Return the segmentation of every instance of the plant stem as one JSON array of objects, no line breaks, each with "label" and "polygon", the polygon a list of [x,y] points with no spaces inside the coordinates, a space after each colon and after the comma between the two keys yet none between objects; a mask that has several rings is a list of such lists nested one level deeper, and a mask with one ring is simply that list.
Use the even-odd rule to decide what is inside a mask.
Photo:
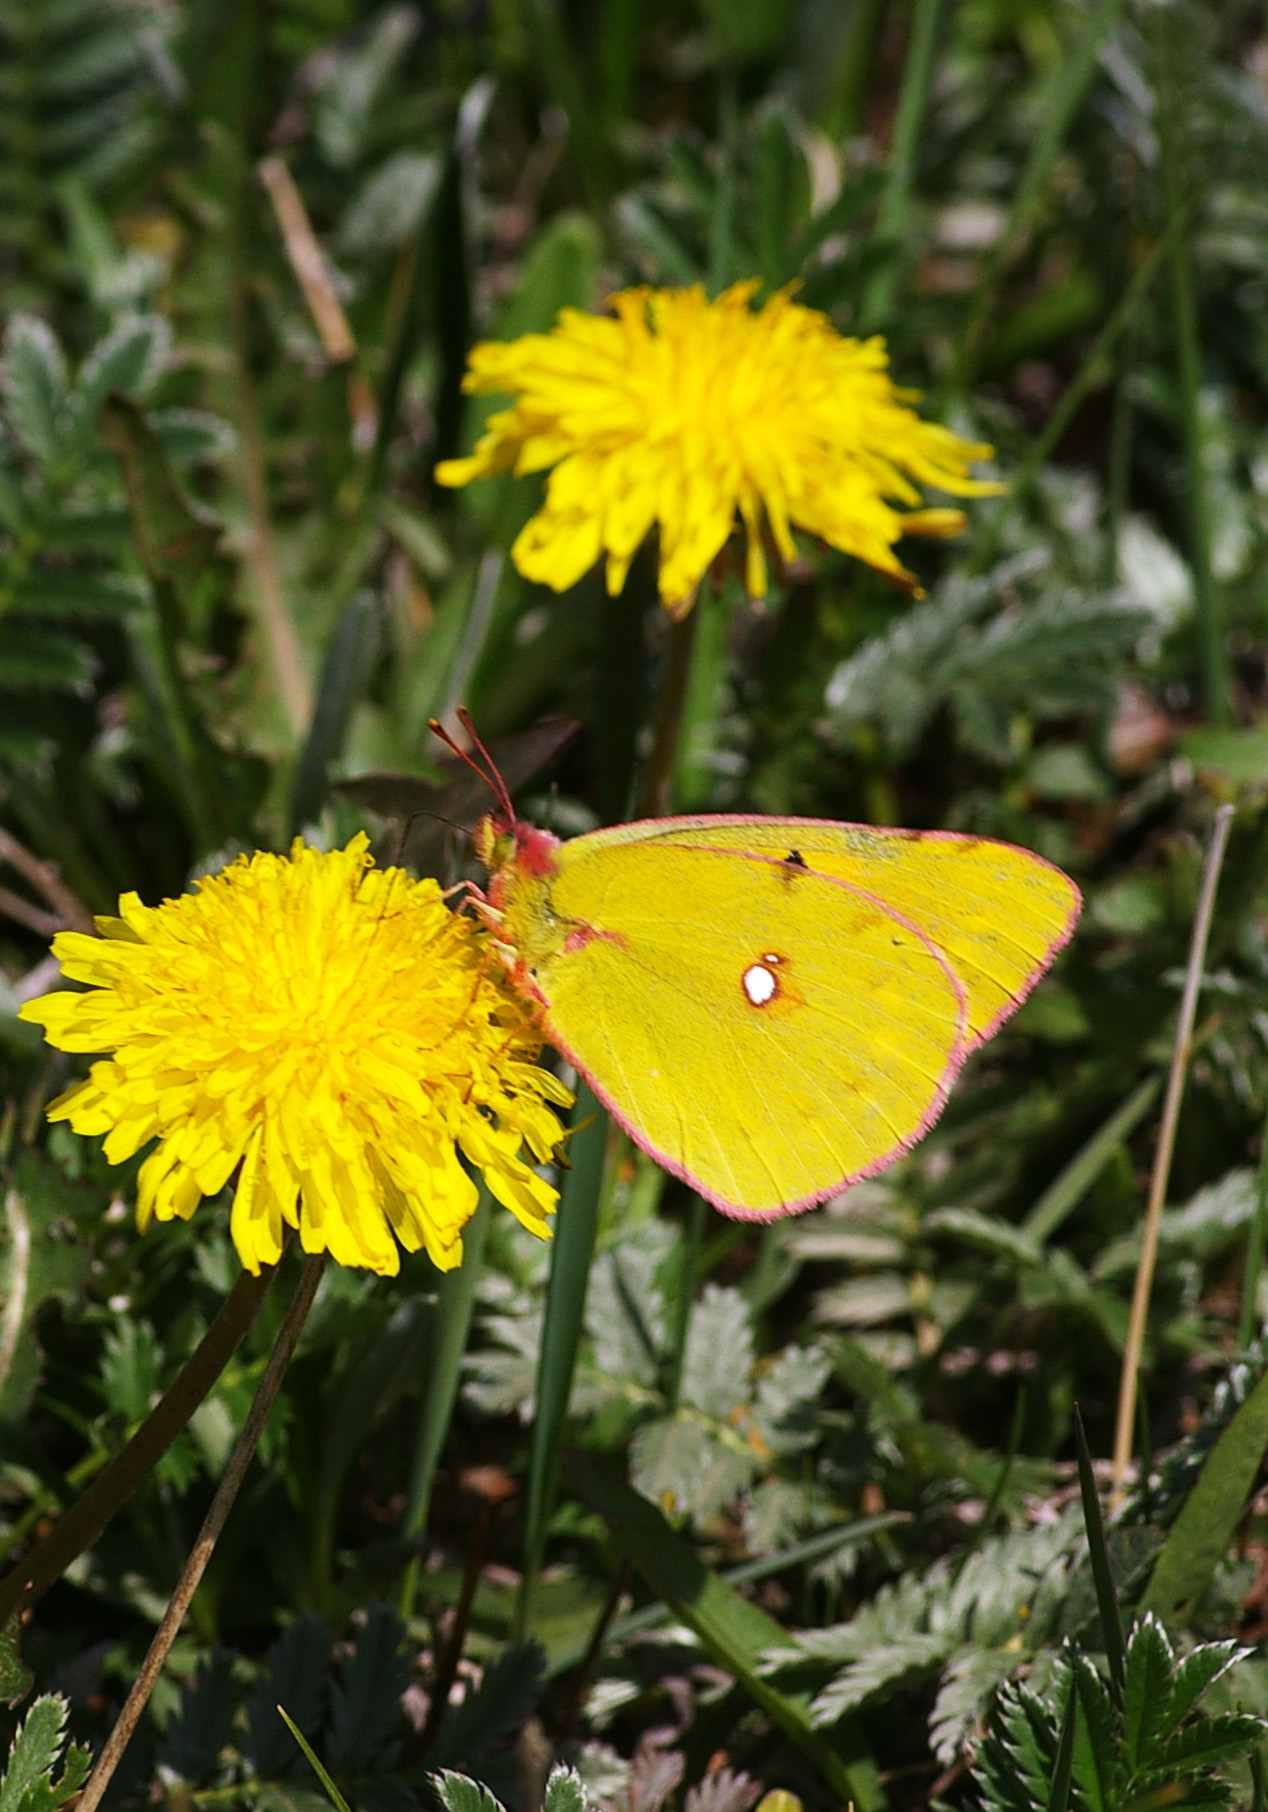
[{"label": "plant stem", "polygon": [[693,607],[681,616],[667,621],[664,662],[653,721],[652,743],[638,786],[637,815],[641,817],[662,817],[670,806],[684,706],[687,694],[697,623],[697,609]]},{"label": "plant stem", "polygon": [[1258,1285],[1263,1263],[1266,1234],[1268,1230],[1268,1118],[1266,1118],[1262,1139],[1261,1153],[1257,1176],[1255,1208],[1249,1232],[1238,1331],[1238,1347],[1243,1350],[1250,1344],[1257,1319]]},{"label": "plant stem", "polygon": [[258,622],[289,728],[297,738],[308,728],[312,705],[311,689],[283,590],[269,514],[266,470],[255,385],[250,371],[245,280],[236,243],[240,228],[236,221],[230,226],[230,316],[233,342],[234,376],[240,444],[240,465],[250,528],[248,550]]},{"label": "plant stem", "polygon": [[1010,478],[1007,497],[1003,498],[973,560],[973,571],[980,571],[989,566],[997,553],[1008,511],[1020,502],[1045,467],[1052,451],[1061,439],[1085,397],[1101,378],[1109,355],[1117,339],[1131,323],[1152,282],[1162,258],[1171,243],[1170,236],[1159,241],[1144,258],[1040,432]]},{"label": "plant stem", "polygon": [[317,1254],[307,1260],[273,1352],[201,1529],[133,1687],[78,1802],[77,1812],[95,1812],[148,1702],[246,1474],[323,1273],[326,1256]]},{"label": "plant stem", "polygon": [[94,1542],[97,1536],[153,1469],[208,1394],[255,1321],[274,1274],[271,1267],[254,1276],[244,1270],[199,1345],[134,1436],[45,1537],[0,1584],[0,1629],[4,1626],[20,1603],[30,1604],[59,1579],[74,1559]]},{"label": "plant stem", "polygon": [[1137,1386],[1163,1210],[1185,1080],[1192,1049],[1194,1025],[1217,887],[1233,813],[1233,806],[1225,805],[1217,811],[1209,843],[1191,941],[1177,1030],[1147,1202],[1140,1257],[1136,1273],[1120,1381],[1112,1469],[1112,1506],[1121,1500],[1130,1460]]},{"label": "plant stem", "polygon": [[869,287],[862,312],[864,332],[882,331],[891,313],[897,284],[899,247],[909,203],[931,77],[941,8],[941,0],[916,0],[897,108],[886,183],[879,205],[875,234],[888,256]]},{"label": "plant stem", "polygon": [[1190,552],[1197,610],[1198,654],[1207,714],[1212,723],[1228,722],[1230,701],[1221,607],[1212,567],[1210,514],[1204,465],[1200,397],[1201,350],[1191,246],[1188,234],[1181,229],[1186,214],[1180,165],[1182,150],[1176,97],[1179,74],[1172,66],[1168,37],[1172,22],[1160,16],[1156,24],[1155,59],[1158,69],[1158,129],[1164,215],[1168,223],[1169,271],[1190,532]]},{"label": "plant stem", "polygon": [[974,378],[1002,274],[1021,247],[1039,211],[1053,167],[1071,125],[1097,73],[1100,46],[1123,8],[1124,0],[1099,0],[1079,39],[1053,68],[1036,99],[1035,118],[1040,122],[1026,163],[1012,200],[1006,221],[986,261],[970,306],[968,322],[961,335],[953,367],[945,387],[949,396],[965,391]]},{"label": "plant stem", "polygon": [[527,1479],[524,1548],[521,1583],[513,1618],[512,1635],[523,1636],[530,1625],[533,1596],[544,1553],[548,1521],[553,1507],[561,1442],[583,1323],[585,1300],[598,1230],[598,1215],[606,1149],[607,1114],[583,1079],[578,1083],[568,1150],[572,1167],[566,1174],[553,1237],[537,1374],[534,1424]]},{"label": "plant stem", "polygon": [[[420,1540],[425,1530],[437,1467],[451,1421],[459,1385],[462,1361],[469,1334],[485,1238],[491,1216],[492,1198],[482,1186],[478,1205],[463,1234],[463,1261],[458,1268],[442,1276],[437,1289],[428,1342],[428,1376],[422,1392],[407,1501],[400,1529],[406,1540]],[[421,1555],[417,1549],[408,1561],[402,1582],[399,1609],[401,1619],[407,1623],[414,1611]]]},{"label": "plant stem", "polygon": [[676,1310],[671,1357],[666,1387],[667,1407],[670,1414],[676,1413],[679,1406],[686,1345],[694,1303],[707,1209],[703,1198],[696,1194],[691,1200],[682,1251],[682,1267]]}]

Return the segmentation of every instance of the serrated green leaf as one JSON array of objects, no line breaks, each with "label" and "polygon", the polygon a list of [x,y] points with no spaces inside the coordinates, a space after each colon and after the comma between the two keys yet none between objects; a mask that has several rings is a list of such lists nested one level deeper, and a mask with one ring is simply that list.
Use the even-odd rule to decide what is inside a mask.
[{"label": "serrated green leaf", "polygon": [[502,1806],[488,1788],[466,1776],[446,1770],[431,1776],[432,1783],[447,1812],[503,1812]]},{"label": "serrated green leaf", "polygon": [[696,1419],[680,1415],[645,1424],[636,1431],[631,1445],[631,1476],[638,1490],[673,1515],[687,1514],[696,1519],[706,1519],[732,1503],[757,1470],[757,1455],[726,1443],[716,1431]]},{"label": "serrated green leaf", "polygon": [[949,1207],[936,1211],[925,1220],[928,1231],[947,1234],[986,1255],[1008,1259],[1018,1265],[1037,1266],[1043,1262],[1042,1247],[1021,1228],[971,1209]]},{"label": "serrated green leaf", "polygon": [[754,1355],[750,1310],[739,1291],[709,1282],[692,1309],[684,1355],[681,1389],[681,1401],[722,1422],[740,1405],[746,1404],[749,1396],[749,1377]]},{"label": "serrated green leaf", "polygon": [[1078,1714],[1072,1763],[1072,1775],[1092,1812],[1120,1812],[1117,1791],[1121,1772],[1115,1710],[1109,1691],[1086,1656],[1076,1651],[1069,1658],[1078,1699]]},{"label": "serrated green leaf", "polygon": [[1146,1616],[1133,1630],[1127,1644],[1123,1682],[1123,1733],[1128,1765],[1133,1768],[1144,1768],[1151,1764],[1157,1744],[1174,1722],[1171,1709],[1172,1650],[1160,1626],[1152,1616]]},{"label": "serrated green leaf", "polygon": [[284,1705],[292,1729],[311,1739],[318,1727],[326,1703],[332,1639],[324,1620],[310,1615],[301,1618],[287,1628],[269,1650],[265,1666],[254,1683],[246,1705],[248,1733],[243,1748],[258,1776],[266,1778],[293,1771],[301,1764],[286,1724],[277,1709]]},{"label": "serrated green leaf", "polygon": [[92,651],[84,644],[58,632],[29,624],[6,621],[0,634],[0,690],[79,693],[87,691],[95,674],[97,663]]},{"label": "serrated green leaf", "polygon": [[171,327],[164,317],[153,314],[124,320],[94,347],[82,364],[67,413],[66,441],[69,449],[76,452],[90,443],[100,408],[111,391],[135,397],[151,384],[171,340]]},{"label": "serrated green leaf", "polygon": [[809,1707],[812,1719],[819,1726],[833,1725],[843,1713],[856,1710],[872,1699],[880,1699],[940,1672],[956,1640],[951,1630],[932,1632],[913,1632],[874,1647],[864,1656],[849,1663]]},{"label": "serrated green leaf", "polygon": [[22,1657],[21,1648],[22,1623],[19,1615],[14,1614],[0,1632],[0,1702],[13,1708],[25,1697],[33,1682],[33,1676]]},{"label": "serrated green leaf", "polygon": [[1197,1773],[1243,1756],[1251,1745],[1264,1737],[1263,1720],[1243,1714],[1225,1714],[1198,1720],[1185,1729],[1171,1735],[1152,1758],[1150,1771],[1159,1779],[1178,1774]]},{"label": "serrated green leaf", "polygon": [[1173,1723],[1178,1724],[1188,1715],[1204,1692],[1232,1667],[1249,1653],[1234,1641],[1202,1644],[1183,1657],[1176,1668],[1171,1687],[1171,1714]]},{"label": "serrated green leaf", "polygon": [[400,1699],[409,1678],[409,1663],[404,1651],[404,1629],[395,1612],[379,1601],[371,1604],[357,1633],[355,1650],[331,1688],[331,1713],[327,1752],[332,1770],[353,1775],[369,1771],[400,1719]]},{"label": "serrated green leaf", "polygon": [[115,618],[143,608],[148,595],[143,581],[122,574],[53,572],[37,568],[14,586],[7,599],[0,599],[0,608],[8,608],[13,614],[35,618]]},{"label": "serrated green leaf", "polygon": [[164,1731],[159,1753],[162,1764],[191,1786],[203,1785],[210,1777],[227,1740],[236,1704],[233,1654],[219,1646],[201,1658],[192,1680]]},{"label": "serrated green leaf", "polygon": [[0,1812],[40,1812],[55,1802],[50,1776],[61,1755],[64,1729],[69,1710],[68,1702],[59,1695],[49,1694],[36,1699],[14,1737],[3,1778],[0,1782]]},{"label": "serrated green leaf", "polygon": [[105,399],[96,418],[102,444],[119,458],[129,501],[136,548],[153,584],[170,584],[185,620],[189,621],[197,588],[214,555],[220,532],[219,525],[194,509],[175,480],[164,447],[137,404],[118,392]]},{"label": "serrated green leaf", "polygon": [[545,1653],[535,1640],[520,1640],[509,1643],[485,1670],[478,1687],[469,1691],[456,1711],[448,1711],[432,1756],[437,1763],[462,1761],[466,1766],[478,1766],[520,1730],[539,1694],[545,1670]]},{"label": "serrated green leaf", "polygon": [[45,322],[29,314],[14,314],[6,328],[4,357],[0,369],[0,382],[7,405],[9,421],[19,442],[33,461],[43,469],[52,465],[59,455],[67,396],[67,377],[65,361],[55,336]]},{"label": "serrated green leaf", "polygon": [[562,1765],[556,1765],[550,1772],[542,1802],[542,1812],[586,1812],[586,1799],[581,1778],[575,1769]]},{"label": "serrated green leaf", "polygon": [[661,1280],[668,1256],[678,1240],[674,1229],[657,1220],[633,1227],[596,1257],[590,1275],[585,1314],[586,1327],[592,1339],[597,1368],[608,1376],[650,1387],[655,1383],[667,1340],[665,1298]]}]

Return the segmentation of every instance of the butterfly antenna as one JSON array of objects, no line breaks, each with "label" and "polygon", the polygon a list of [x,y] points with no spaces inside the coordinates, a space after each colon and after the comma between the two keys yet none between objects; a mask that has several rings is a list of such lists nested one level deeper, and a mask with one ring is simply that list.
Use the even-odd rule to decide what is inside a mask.
[{"label": "butterfly antenna", "polygon": [[459,706],[456,713],[459,721],[483,761],[495,793],[509,820],[514,820],[515,814],[509,793],[499,769],[483,741],[476,730],[469,712],[465,706]]},{"label": "butterfly antenna", "polygon": [[514,822],[515,814],[507,788],[498,768],[474,728],[470,716],[465,707],[459,707],[457,714],[459,722],[471,739],[480,760],[474,759],[471,753],[459,745],[448,729],[436,718],[428,719],[428,727],[489,789],[509,822]]}]

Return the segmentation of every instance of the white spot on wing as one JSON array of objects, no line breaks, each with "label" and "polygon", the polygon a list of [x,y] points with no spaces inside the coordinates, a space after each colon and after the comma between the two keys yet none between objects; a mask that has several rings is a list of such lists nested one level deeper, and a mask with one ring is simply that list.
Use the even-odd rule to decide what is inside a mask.
[{"label": "white spot on wing", "polygon": [[742,977],[742,986],[746,997],[752,1006],[761,1007],[769,1003],[778,991],[778,983],[770,968],[763,962],[751,964]]}]

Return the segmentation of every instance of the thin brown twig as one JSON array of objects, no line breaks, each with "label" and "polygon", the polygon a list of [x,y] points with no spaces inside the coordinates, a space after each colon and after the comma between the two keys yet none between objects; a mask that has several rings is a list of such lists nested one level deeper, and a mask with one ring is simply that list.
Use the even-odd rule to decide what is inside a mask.
[{"label": "thin brown twig", "polygon": [[287,607],[269,513],[267,477],[255,386],[250,367],[245,281],[241,270],[232,270],[230,300],[242,476],[249,523],[247,559],[252,576],[258,620],[290,731],[298,737],[307,733],[312,711],[312,692],[295,627]]},{"label": "thin brown twig", "polygon": [[[57,918],[54,930],[66,928],[89,932],[95,928],[92,914],[64,884],[55,865],[38,858],[6,830],[0,827],[0,863],[7,863],[38,892],[43,895]],[[20,918],[18,912],[10,911],[9,916]],[[17,900],[17,896],[6,894],[7,898]]]},{"label": "thin brown twig", "polygon": [[77,1812],[95,1812],[144,1710],[201,1579],[247,1471],[324,1270],[325,1254],[308,1258],[273,1351],[201,1529],[139,1673],[78,1802]]},{"label": "thin brown twig", "polygon": [[67,1567],[92,1542],[150,1472],[204,1400],[254,1322],[274,1274],[270,1266],[257,1275],[243,1272],[191,1357],[131,1439],[44,1537],[0,1583],[0,1628],[4,1627],[19,1604],[30,1604],[61,1577]]},{"label": "thin brown twig", "polygon": [[341,305],[335,293],[326,264],[299,191],[283,158],[269,155],[257,164],[257,173],[270,198],[280,228],[287,257],[299,283],[327,355],[333,363],[344,363],[356,356],[356,344]]},{"label": "thin brown twig", "polygon": [[[331,280],[330,271],[315,234],[301,194],[284,160],[276,155],[262,159],[256,169],[273,205],[286,253],[328,358],[334,364],[351,364],[356,359],[357,345]],[[362,451],[373,444],[377,431],[377,415],[373,397],[360,370],[352,366],[347,379],[347,397],[355,445]]]},{"label": "thin brown twig", "polygon": [[64,920],[58,915],[49,913],[7,888],[0,886],[0,913],[36,933],[42,938],[51,939],[59,931],[66,928]]},{"label": "thin brown twig", "polygon": [[1194,923],[1174,1047],[1151,1178],[1120,1379],[1112,1467],[1111,1510],[1121,1501],[1131,1456],[1138,1379],[1163,1212],[1183,1091],[1194,1042],[1194,1025],[1217,887],[1234,809],[1226,804],[1217,811],[1207,852],[1198,907]]}]

